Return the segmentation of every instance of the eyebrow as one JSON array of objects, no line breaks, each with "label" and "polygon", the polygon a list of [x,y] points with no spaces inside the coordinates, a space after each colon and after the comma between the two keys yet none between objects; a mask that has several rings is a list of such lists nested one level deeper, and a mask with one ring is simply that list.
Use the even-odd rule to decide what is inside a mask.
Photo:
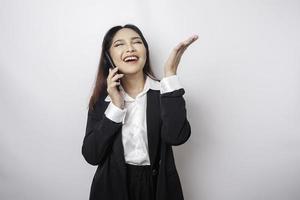
[{"label": "eyebrow", "polygon": [[[141,37],[135,36],[137,37],[132,37],[131,40],[137,39],[141,39]],[[123,39],[120,39],[116,40],[113,44],[119,41],[125,41]]]}]

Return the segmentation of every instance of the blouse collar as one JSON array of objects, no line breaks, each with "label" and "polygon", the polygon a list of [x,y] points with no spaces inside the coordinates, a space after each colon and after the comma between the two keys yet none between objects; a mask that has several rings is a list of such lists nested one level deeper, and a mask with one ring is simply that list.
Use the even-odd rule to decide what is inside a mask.
[{"label": "blouse collar", "polygon": [[[160,90],[161,88],[160,82],[152,79],[152,78],[147,75],[146,74],[146,78],[144,86],[143,91],[139,93],[136,97],[137,98],[139,98],[147,93],[149,89],[156,90]],[[127,94],[121,84],[120,86],[120,91],[123,95],[125,101],[134,101],[136,100]],[[111,100],[110,96],[108,94],[107,97],[106,96],[105,101],[110,102]]]}]

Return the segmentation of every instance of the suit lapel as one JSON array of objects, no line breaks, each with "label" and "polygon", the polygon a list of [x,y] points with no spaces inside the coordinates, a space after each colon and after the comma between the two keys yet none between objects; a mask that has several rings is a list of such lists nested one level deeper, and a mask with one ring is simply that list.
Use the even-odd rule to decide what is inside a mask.
[{"label": "suit lapel", "polygon": [[160,128],[160,113],[159,104],[160,106],[159,97],[159,91],[149,90],[147,94],[147,104],[146,113],[147,129],[148,145],[148,149],[150,160],[151,165],[153,166],[157,158],[158,144],[159,146],[160,131],[159,126]]}]

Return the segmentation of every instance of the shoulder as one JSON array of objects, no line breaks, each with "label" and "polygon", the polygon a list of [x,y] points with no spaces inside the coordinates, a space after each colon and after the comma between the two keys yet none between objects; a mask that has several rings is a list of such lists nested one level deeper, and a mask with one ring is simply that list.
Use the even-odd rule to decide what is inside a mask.
[{"label": "shoulder", "polygon": [[110,102],[106,102],[105,99],[106,95],[100,95],[98,99],[96,101],[93,107],[93,109],[89,109],[88,112],[89,115],[94,115],[98,116],[102,114],[106,109],[109,103]]}]

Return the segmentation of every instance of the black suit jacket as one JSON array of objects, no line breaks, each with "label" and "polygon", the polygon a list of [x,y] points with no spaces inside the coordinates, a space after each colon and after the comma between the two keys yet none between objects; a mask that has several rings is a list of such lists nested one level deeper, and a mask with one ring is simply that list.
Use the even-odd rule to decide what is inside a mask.
[{"label": "black suit jacket", "polygon": [[[186,142],[191,134],[191,130],[190,125],[186,117],[185,101],[183,97],[185,90],[182,88],[174,91],[162,94],[157,90],[153,90],[149,89],[147,93],[147,107],[146,111],[147,121],[148,147],[152,173],[154,179],[156,183],[156,200],[183,200],[184,198],[180,181],[175,164],[172,148],[172,145],[180,145]],[[98,166],[92,181],[89,200],[128,200],[127,187],[127,178],[121,130],[122,123],[116,123],[108,118],[104,114],[109,102],[104,101],[105,97],[103,95],[97,102],[93,111],[89,110],[88,113],[86,131],[82,147],[82,153],[85,159],[89,164]]]}]

